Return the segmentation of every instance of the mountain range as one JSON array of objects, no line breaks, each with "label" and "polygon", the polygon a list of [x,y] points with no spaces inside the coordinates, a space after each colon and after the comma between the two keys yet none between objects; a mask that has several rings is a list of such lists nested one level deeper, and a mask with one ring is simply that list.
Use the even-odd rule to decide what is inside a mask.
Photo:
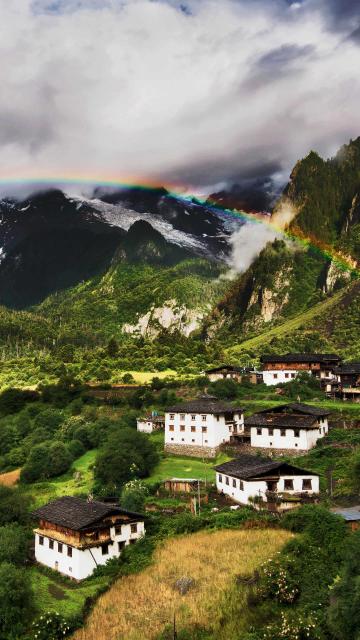
[{"label": "mountain range", "polygon": [[[266,244],[246,271],[236,275],[230,270],[234,234],[245,224],[241,217],[229,214],[229,206],[236,206],[234,198],[250,211],[255,201],[269,209],[270,203],[263,193],[249,195],[234,189],[213,195],[205,202],[172,194],[165,189],[124,188],[113,193],[98,187],[91,198],[71,197],[57,189],[37,193],[22,201],[7,199],[0,202],[0,343],[9,346],[15,342],[29,353],[41,348],[56,349],[59,344],[70,344],[76,349],[98,349],[113,337],[120,343],[130,339],[140,345],[138,353],[144,353],[144,343],[161,337],[170,344],[182,343],[181,349],[203,354],[200,360],[205,363],[220,357],[235,360],[256,360],[261,350],[332,348],[342,351],[345,357],[360,357],[357,266],[360,260],[360,142],[359,138],[341,148],[334,158],[325,161],[313,151],[297,163],[283,192],[274,206],[275,214],[284,204],[291,205],[296,214],[289,223],[287,237],[280,236]],[[144,366],[145,357],[139,356],[139,366]],[[169,355],[161,365],[170,365]],[[300,244],[288,238],[301,238]]]}]

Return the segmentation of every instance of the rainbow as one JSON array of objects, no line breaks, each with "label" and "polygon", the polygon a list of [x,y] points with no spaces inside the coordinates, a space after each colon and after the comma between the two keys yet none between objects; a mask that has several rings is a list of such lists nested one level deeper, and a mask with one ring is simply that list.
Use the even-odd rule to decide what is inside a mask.
[{"label": "rainbow", "polygon": [[27,185],[32,186],[36,189],[42,189],[47,186],[52,187],[57,185],[62,188],[69,186],[101,186],[116,189],[137,189],[147,191],[153,191],[165,188],[170,195],[185,202],[192,202],[205,205],[209,208],[219,211],[224,215],[234,218],[241,219],[254,225],[265,225],[277,234],[307,250],[311,249],[326,259],[335,263],[337,267],[345,272],[349,272],[355,276],[360,278],[360,269],[355,260],[338,252],[331,246],[313,236],[307,236],[295,225],[290,228],[284,228],[274,223],[272,219],[255,212],[249,212],[228,209],[213,199],[188,193],[183,185],[160,183],[150,179],[139,181],[137,178],[129,177],[120,179],[116,176],[109,176],[105,177],[94,174],[93,176],[79,174],[75,177],[71,174],[66,173],[57,176],[45,173],[21,178],[9,174],[0,178],[0,186],[4,187],[21,186]]}]

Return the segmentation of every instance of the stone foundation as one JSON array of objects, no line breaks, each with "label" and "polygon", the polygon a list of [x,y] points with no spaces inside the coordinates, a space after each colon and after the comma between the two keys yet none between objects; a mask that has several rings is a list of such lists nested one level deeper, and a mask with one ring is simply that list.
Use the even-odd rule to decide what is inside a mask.
[{"label": "stone foundation", "polygon": [[173,455],[186,456],[201,458],[215,458],[218,452],[217,448],[208,447],[196,446],[181,444],[177,444],[167,443],[164,447],[164,451]]}]

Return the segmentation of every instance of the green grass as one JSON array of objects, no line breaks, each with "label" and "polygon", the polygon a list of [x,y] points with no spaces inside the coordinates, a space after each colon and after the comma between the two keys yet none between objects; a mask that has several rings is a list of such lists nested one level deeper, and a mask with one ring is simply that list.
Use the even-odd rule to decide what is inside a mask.
[{"label": "green grass", "polygon": [[60,576],[54,575],[50,577],[39,567],[35,566],[29,569],[31,582],[34,593],[36,606],[40,615],[48,611],[56,611],[68,618],[72,618],[78,615],[81,615],[86,599],[96,595],[108,584],[108,578],[104,577],[94,578],[88,581],[80,583],[68,583]]},{"label": "green grass", "polygon": [[301,327],[306,323],[313,321],[319,316],[324,318],[331,307],[337,304],[344,295],[343,289],[326,300],[318,304],[296,316],[272,328],[270,328],[259,335],[242,342],[225,350],[226,356],[233,357],[245,351],[253,351],[259,348],[264,348],[270,343],[273,338],[278,338],[283,337]]},{"label": "green grass", "polygon": [[162,481],[168,478],[175,477],[184,477],[205,480],[208,482],[214,482],[215,478],[215,472],[213,467],[230,459],[227,454],[222,453],[215,459],[209,460],[189,457],[171,456],[164,456],[154,470],[150,477],[146,479],[146,483],[150,484]]},{"label": "green grass", "polygon": [[[46,482],[39,482],[27,485],[24,491],[30,494],[34,499],[33,506],[34,508],[55,498],[67,495],[86,495],[90,492],[93,482],[93,472],[92,467],[95,461],[97,450],[89,451],[79,458],[73,463],[70,471],[62,476]],[[80,480],[75,480],[74,475],[78,470],[82,475]]]}]

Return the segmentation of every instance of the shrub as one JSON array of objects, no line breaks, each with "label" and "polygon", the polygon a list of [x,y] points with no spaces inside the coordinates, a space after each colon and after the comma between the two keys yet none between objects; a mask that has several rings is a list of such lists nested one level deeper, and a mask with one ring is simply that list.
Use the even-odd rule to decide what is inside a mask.
[{"label": "shrub", "polygon": [[28,497],[23,495],[18,488],[12,488],[0,484],[0,526],[15,522],[19,524],[27,524],[29,517],[28,513],[30,501]]},{"label": "shrub", "polygon": [[8,640],[15,640],[24,632],[28,621],[33,609],[33,597],[29,579],[24,569],[16,567],[8,562],[0,563],[0,638]]},{"label": "shrub", "polygon": [[0,563],[9,562],[19,565],[24,564],[28,554],[28,550],[29,536],[27,530],[18,524],[13,523],[0,527]]},{"label": "shrub", "polygon": [[125,509],[136,512],[141,512],[144,510],[144,506],[146,497],[149,493],[147,487],[139,480],[132,480],[127,483],[124,486],[121,496],[120,505]]},{"label": "shrub", "polygon": [[35,640],[59,640],[70,633],[70,626],[66,620],[57,612],[47,612],[39,617],[34,623],[32,629],[32,638]]}]

